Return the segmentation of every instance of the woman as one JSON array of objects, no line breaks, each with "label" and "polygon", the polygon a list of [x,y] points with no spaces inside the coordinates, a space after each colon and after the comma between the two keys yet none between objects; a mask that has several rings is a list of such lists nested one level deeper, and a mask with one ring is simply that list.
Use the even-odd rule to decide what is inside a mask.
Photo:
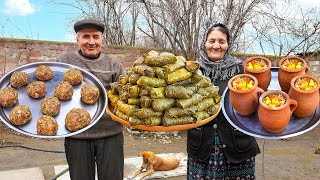
[{"label": "woman", "polygon": [[[254,137],[249,136],[232,127],[225,118],[221,111],[216,118],[209,123],[202,126],[188,131],[187,145],[188,157],[187,180],[197,179],[255,179],[255,157],[260,151],[257,143]],[[203,74],[211,78],[212,82],[219,87],[220,96],[227,86],[228,80],[232,77],[237,74],[243,73],[242,61],[234,57],[230,56],[231,42],[229,31],[225,25],[218,23],[211,27],[204,36],[200,48],[200,57],[198,61],[200,65],[200,69]]]}]

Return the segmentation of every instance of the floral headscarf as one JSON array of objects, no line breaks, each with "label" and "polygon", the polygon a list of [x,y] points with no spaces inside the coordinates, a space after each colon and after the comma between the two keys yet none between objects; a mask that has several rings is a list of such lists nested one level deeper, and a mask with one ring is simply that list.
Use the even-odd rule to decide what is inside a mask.
[{"label": "floral headscarf", "polygon": [[[232,46],[232,42],[229,31],[225,25],[220,23],[217,23],[212,26],[204,33],[199,49],[200,56],[198,60],[198,62],[200,65],[203,74],[209,77],[213,80],[224,80],[228,79],[232,77],[240,72],[240,69],[239,64],[242,64],[242,61],[237,58],[230,55],[231,48]],[[225,29],[227,33],[228,48],[223,58],[217,61],[211,61],[208,56],[205,46],[208,34],[208,33],[211,29],[216,27],[225,28]]]}]

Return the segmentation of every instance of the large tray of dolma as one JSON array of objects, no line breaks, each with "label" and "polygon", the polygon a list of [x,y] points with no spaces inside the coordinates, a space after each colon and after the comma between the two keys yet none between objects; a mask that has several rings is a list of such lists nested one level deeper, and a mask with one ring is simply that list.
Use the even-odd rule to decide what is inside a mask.
[{"label": "large tray of dolma", "polygon": [[202,120],[198,122],[192,124],[188,124],[171,126],[154,126],[138,125],[132,126],[129,122],[118,117],[112,113],[112,107],[108,105],[106,109],[106,112],[110,115],[113,120],[118,122],[126,126],[136,129],[149,131],[166,132],[179,131],[186,130],[198,127],[210,122],[211,121],[218,115],[221,109],[221,103],[216,114],[213,115],[208,118]]}]

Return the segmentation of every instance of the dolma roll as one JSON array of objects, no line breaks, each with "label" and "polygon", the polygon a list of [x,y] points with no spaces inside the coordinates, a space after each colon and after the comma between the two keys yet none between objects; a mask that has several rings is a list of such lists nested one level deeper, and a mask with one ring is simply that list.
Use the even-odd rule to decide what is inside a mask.
[{"label": "dolma roll", "polygon": [[177,82],[185,80],[191,77],[192,75],[192,73],[188,71],[184,68],[180,68],[182,69],[179,69],[175,71],[168,74],[167,73],[166,81],[168,84],[172,84]]},{"label": "dolma roll", "polygon": [[143,64],[144,62],[144,58],[142,57],[140,57],[133,62],[133,67],[139,65]]},{"label": "dolma roll", "polygon": [[142,123],[142,121],[138,118],[135,116],[130,116],[128,120],[131,126],[132,124],[132,126],[141,125]]},{"label": "dolma roll", "polygon": [[163,79],[156,78],[152,77],[145,76],[141,76],[137,82],[138,85],[143,86],[159,87],[165,87],[167,84],[165,80]]},{"label": "dolma roll", "polygon": [[176,61],[175,63],[164,65],[162,68],[164,69],[165,73],[170,73],[174,71],[185,67],[186,66],[185,62],[181,61]]},{"label": "dolma roll", "polygon": [[128,79],[129,79],[128,75],[123,75],[123,74],[119,76],[119,82],[124,85],[128,83],[129,82]]},{"label": "dolma roll", "polygon": [[160,67],[164,65],[169,64],[176,62],[176,56],[174,54],[166,52],[162,52],[161,54],[157,54],[147,55],[145,58],[145,63],[150,66],[155,66]]},{"label": "dolma roll", "polygon": [[190,72],[195,72],[193,73],[197,72],[200,66],[196,61],[187,61],[186,64],[186,69]]},{"label": "dolma roll", "polygon": [[150,89],[149,93],[151,98],[154,99],[164,98],[165,97],[165,93],[166,87],[160,87],[156,88],[150,88]]},{"label": "dolma roll", "polygon": [[152,101],[152,99],[148,96],[142,96],[140,99],[140,106],[143,108],[147,108],[151,107],[152,103],[151,105]]},{"label": "dolma roll", "polygon": [[139,107],[140,106],[126,104],[124,101],[117,101],[117,107],[120,111],[124,113],[128,116],[132,116],[133,115],[138,111]]},{"label": "dolma roll", "polygon": [[155,72],[156,77],[161,79],[165,79],[165,73],[163,69],[164,68],[158,67],[153,67],[153,68]]},{"label": "dolma roll", "polygon": [[162,116],[162,112],[157,112],[155,111],[151,108],[141,108],[137,111],[136,116],[139,118],[144,119],[150,117],[160,117]]},{"label": "dolma roll", "polygon": [[160,99],[154,99],[152,102],[152,106],[153,110],[159,112],[170,108],[174,106],[175,102],[175,99],[171,98],[162,98]]},{"label": "dolma roll", "polygon": [[191,98],[187,99],[181,99],[177,100],[177,107],[185,108],[189,107],[193,105],[195,105],[201,101],[202,101],[203,97],[199,94],[198,93],[194,93]]},{"label": "dolma roll", "polygon": [[195,123],[196,119],[191,116],[185,116],[183,117],[174,118],[170,117],[163,117],[162,120],[162,125],[165,126],[172,126],[179,125],[190,124]]},{"label": "dolma roll", "polygon": [[119,110],[120,109],[115,109],[114,114],[118,117],[126,121],[130,120],[129,119],[129,116],[128,116],[124,113]]},{"label": "dolma roll", "polygon": [[185,108],[186,109],[181,108],[173,107],[172,108],[165,110],[164,116],[167,117],[176,117],[191,116],[195,113],[195,111],[191,109]]},{"label": "dolma roll", "polygon": [[175,83],[171,84],[172,85],[188,85],[193,83],[192,78],[188,78],[188,79],[181,81],[179,81]]},{"label": "dolma roll", "polygon": [[132,86],[130,86],[128,92],[129,97],[132,98],[137,98],[139,96],[140,92],[140,88],[138,86],[134,85]]},{"label": "dolma roll", "polygon": [[119,99],[119,95],[112,94],[112,91],[110,90],[108,91],[107,92],[107,96],[110,102],[111,102],[111,106],[114,107],[116,107],[117,103],[117,102]]},{"label": "dolma roll", "polygon": [[206,98],[202,100],[202,101],[197,104],[197,110],[198,112],[203,111],[207,109],[211,106],[215,105],[215,103],[213,99],[214,98]]},{"label": "dolma roll", "polygon": [[196,122],[198,122],[207,118],[210,117],[210,114],[205,111],[199,111],[201,112],[196,112],[193,116],[196,120]]},{"label": "dolma roll", "polygon": [[197,92],[198,91],[198,87],[196,85],[192,84],[189,84],[184,86],[185,88],[194,92]]},{"label": "dolma roll", "polygon": [[143,76],[154,77],[155,75],[154,69],[152,67],[145,65],[141,64],[143,65],[139,65],[132,68],[135,73],[140,75]]},{"label": "dolma roll", "polygon": [[165,92],[165,96],[171,98],[183,99],[190,98],[194,92],[191,90],[185,88],[185,87],[178,85],[170,85],[166,87]]},{"label": "dolma roll", "polygon": [[220,104],[216,104],[214,105],[209,107],[206,111],[211,115],[213,115],[217,113],[220,107]]},{"label": "dolma roll", "polygon": [[162,118],[160,117],[151,117],[144,119],[144,124],[147,126],[160,126],[162,123]]},{"label": "dolma roll", "polygon": [[136,105],[140,106],[140,98],[129,98],[128,100],[128,104],[131,105]]},{"label": "dolma roll", "polygon": [[119,99],[119,100],[123,101],[127,103],[129,96],[128,92],[124,91],[121,93],[120,92]]},{"label": "dolma roll", "polygon": [[198,88],[200,89],[196,92],[199,94],[203,96],[204,97],[213,97],[217,95],[218,95],[219,87],[217,86],[211,85],[211,86],[204,88]]},{"label": "dolma roll", "polygon": [[128,80],[130,84],[134,85],[138,83],[137,82],[141,76],[137,74],[134,73],[130,75]]},{"label": "dolma roll", "polygon": [[145,96],[149,96],[149,90],[150,88],[148,86],[144,86],[140,88],[140,92],[139,95],[140,97]]},{"label": "dolma roll", "polygon": [[199,82],[195,83],[195,84],[198,88],[202,88],[209,87],[211,85],[211,81],[209,77],[203,76],[202,77]]}]

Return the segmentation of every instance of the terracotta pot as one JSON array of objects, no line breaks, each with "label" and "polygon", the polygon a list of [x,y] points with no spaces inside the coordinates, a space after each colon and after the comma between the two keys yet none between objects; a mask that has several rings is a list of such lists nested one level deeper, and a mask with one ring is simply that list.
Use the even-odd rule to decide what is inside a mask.
[{"label": "terracotta pot", "polygon": [[[254,56],[256,57],[251,57],[247,59],[243,62],[244,72],[244,73],[253,75],[253,76],[257,78],[258,82],[258,87],[259,87],[266,91],[270,83],[271,79],[271,70],[270,72],[271,65],[271,61],[268,59],[264,57],[258,56]],[[267,68],[259,70],[250,69],[247,64],[253,60],[259,60],[259,59],[263,60],[267,64]]]},{"label": "terracotta pot", "polygon": [[[240,74],[231,78],[228,82],[228,87],[230,91],[229,97],[230,99],[231,104],[234,110],[239,114],[243,116],[246,116],[251,114],[254,113],[257,108],[259,103],[258,100],[258,95],[259,95],[265,92],[265,91],[257,86],[258,82],[256,78],[253,76],[249,74]],[[254,82],[253,87],[249,89],[245,90],[238,90],[233,88],[232,86],[232,82],[239,77],[247,77],[253,80]]]},{"label": "terracotta pot", "polygon": [[[259,99],[259,104],[258,117],[261,124],[266,131],[273,133],[278,133],[282,131],[287,125],[293,112],[296,108],[298,103],[294,100],[289,98],[288,94],[282,91],[276,90],[271,90],[262,94]],[[286,100],[285,104],[279,107],[273,108],[270,107],[263,103],[263,99],[270,94],[281,94]]]},{"label": "terracotta pot", "polygon": [[[302,118],[310,115],[316,110],[319,105],[319,83],[317,79],[317,78],[307,75],[299,75],[301,76],[297,76],[292,79],[290,84],[291,86],[288,95],[293,99],[297,101],[298,105],[294,112],[292,113],[297,116]],[[296,81],[301,78],[306,78],[313,79],[313,80],[317,85],[317,87],[308,91],[301,90],[300,88],[295,87],[295,85]]]},{"label": "terracotta pot", "polygon": [[[307,74],[309,72],[309,68],[306,63],[305,60],[299,57],[295,56],[288,56],[284,58],[283,58],[280,60],[278,66],[279,64],[278,80],[281,88],[284,92],[288,93],[288,92],[290,88],[290,83],[291,81],[295,76]],[[302,68],[298,70],[290,70],[282,66],[283,62],[288,59],[297,59],[303,63]]]}]

